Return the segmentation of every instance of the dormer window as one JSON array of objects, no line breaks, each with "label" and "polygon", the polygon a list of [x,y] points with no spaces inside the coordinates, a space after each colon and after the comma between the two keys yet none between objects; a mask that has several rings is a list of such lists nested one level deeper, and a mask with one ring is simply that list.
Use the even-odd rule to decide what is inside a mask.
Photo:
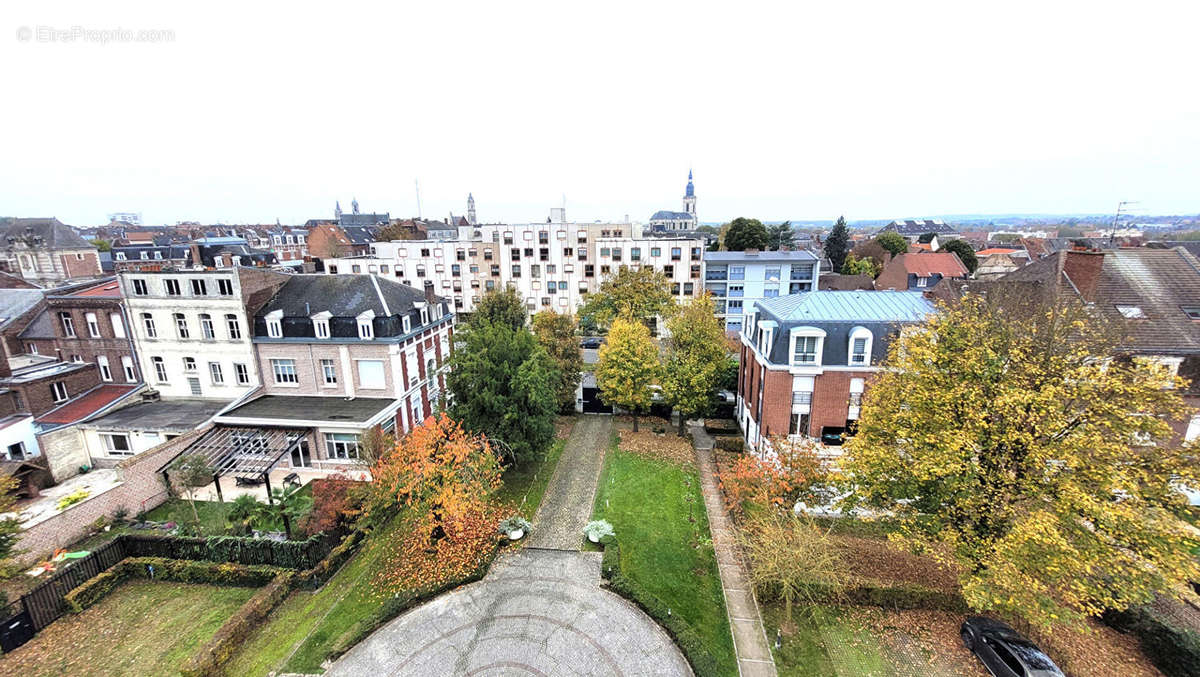
[{"label": "dormer window", "polygon": [[265,316],[267,328],[268,336],[272,338],[282,338],[282,310],[276,310],[269,313]]},{"label": "dormer window", "polygon": [[373,310],[368,310],[357,316],[358,332],[360,339],[366,340],[370,340],[374,338],[373,321],[375,314]]},{"label": "dormer window", "polygon": [[402,317],[402,325],[403,333],[407,334],[411,332],[411,317],[407,315]]},{"label": "dormer window", "polygon": [[869,365],[872,346],[873,335],[867,328],[859,326],[851,330],[848,341],[848,364],[851,366],[865,366]]},{"label": "dormer window", "polygon": [[1200,320],[1200,306],[1182,306],[1181,308],[1187,317],[1192,320]]},{"label": "dormer window", "polygon": [[311,316],[314,326],[314,334],[317,339],[326,339],[330,338],[330,333],[329,320],[332,314],[326,310]]},{"label": "dormer window", "polygon": [[821,366],[821,352],[826,332],[816,327],[800,327],[791,329],[791,366]]}]

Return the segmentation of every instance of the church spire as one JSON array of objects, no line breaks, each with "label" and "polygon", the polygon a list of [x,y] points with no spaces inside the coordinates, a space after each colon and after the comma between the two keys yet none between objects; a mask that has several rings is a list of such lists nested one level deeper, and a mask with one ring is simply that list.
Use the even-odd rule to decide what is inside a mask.
[{"label": "church spire", "polygon": [[476,211],[475,202],[472,194],[469,192],[467,203],[467,220],[470,225],[476,225],[477,222],[476,217]]},{"label": "church spire", "polygon": [[335,201],[335,219],[341,220],[340,219],[342,215],[342,211],[340,207],[340,201]]},{"label": "church spire", "polygon": [[683,201],[684,212],[690,215],[694,218],[696,217],[696,199],[694,191],[693,178],[692,170],[689,168],[688,180]]}]

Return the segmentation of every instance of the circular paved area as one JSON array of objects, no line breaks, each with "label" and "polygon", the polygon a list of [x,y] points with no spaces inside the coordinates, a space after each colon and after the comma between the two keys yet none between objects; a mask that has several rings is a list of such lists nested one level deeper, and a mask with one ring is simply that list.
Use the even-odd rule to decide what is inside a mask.
[{"label": "circular paved area", "polygon": [[629,602],[599,586],[599,554],[526,548],[498,559],[485,579],[415,608],[388,623],[333,664],[328,675],[462,675],[493,676],[500,675],[597,676],[644,675],[677,676],[692,675],[687,662],[662,628]]}]

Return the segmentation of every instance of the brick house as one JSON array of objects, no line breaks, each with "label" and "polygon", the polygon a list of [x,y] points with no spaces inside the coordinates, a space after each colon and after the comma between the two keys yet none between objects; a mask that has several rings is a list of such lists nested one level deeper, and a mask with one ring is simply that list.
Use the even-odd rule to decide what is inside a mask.
[{"label": "brick house", "polygon": [[5,217],[0,219],[0,267],[36,284],[51,284],[74,279],[83,279],[102,276],[102,272],[97,248],[78,235],[75,230],[54,218],[17,218]]},{"label": "brick house", "polygon": [[952,252],[921,252],[900,254],[887,262],[875,281],[875,288],[879,290],[922,290],[934,287],[944,279],[966,280],[970,273],[957,255]]},{"label": "brick house", "polygon": [[773,436],[810,436],[836,446],[843,434],[852,431],[867,382],[878,369],[892,338],[906,326],[919,323],[935,311],[935,306],[921,292],[897,291],[816,291],[761,300],[746,316],[740,336],[739,374],[736,412],[748,445],[757,449]]},{"label": "brick house", "polygon": [[320,259],[364,255],[369,252],[371,243],[375,242],[381,226],[363,225],[345,225],[327,222],[316,225],[309,231],[307,245],[309,254]]},{"label": "brick house", "polygon": [[142,381],[128,320],[117,279],[111,278],[99,284],[48,293],[45,298],[46,308],[35,325],[47,322],[53,331],[53,355],[59,359],[93,364],[98,371],[102,382],[134,384]]}]

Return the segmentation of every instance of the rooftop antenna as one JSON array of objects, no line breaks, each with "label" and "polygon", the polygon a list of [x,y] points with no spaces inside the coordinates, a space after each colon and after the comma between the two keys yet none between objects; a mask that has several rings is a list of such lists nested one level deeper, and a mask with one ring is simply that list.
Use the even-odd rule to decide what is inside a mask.
[{"label": "rooftop antenna", "polygon": [[1110,246],[1115,242],[1115,235],[1118,225],[1120,217],[1124,214],[1127,215],[1129,211],[1125,211],[1126,206],[1135,204],[1139,204],[1139,201],[1121,201],[1118,205],[1116,212],[1114,216],[1113,225],[1110,234]]},{"label": "rooftop antenna", "polygon": [[420,203],[419,180],[414,178],[414,183],[416,191],[416,197],[418,213],[418,219],[422,219],[421,207]]}]

